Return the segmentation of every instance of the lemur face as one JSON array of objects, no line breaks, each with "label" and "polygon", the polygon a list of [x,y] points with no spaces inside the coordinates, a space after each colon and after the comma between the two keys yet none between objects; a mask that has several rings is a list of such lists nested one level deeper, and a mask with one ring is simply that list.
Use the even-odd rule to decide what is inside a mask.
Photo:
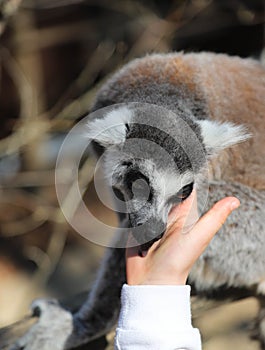
[{"label": "lemur face", "polygon": [[194,184],[194,177],[192,171],[187,171],[182,175],[175,169],[168,170],[159,168],[158,164],[155,163],[153,159],[147,159],[130,158],[118,163],[114,167],[111,181],[113,192],[120,205],[121,210],[125,211],[128,219],[129,226],[133,228],[132,232],[137,241],[141,246],[142,250],[147,250],[150,245],[162,236],[165,231],[167,224],[168,215],[172,207],[179,204],[187,198],[191,194]]},{"label": "lemur face", "polygon": [[111,187],[117,204],[117,210],[125,213],[134,236],[143,250],[148,249],[154,241],[160,238],[165,231],[170,210],[174,206],[185,200],[191,193],[201,173],[207,166],[207,160],[218,151],[235,143],[242,141],[248,137],[241,126],[237,126],[227,123],[221,124],[206,120],[197,120],[186,111],[179,115],[163,108],[152,105],[137,105],[133,104],[116,108],[106,114],[104,118],[93,121],[89,126],[89,137],[106,150],[103,155],[106,176]]}]

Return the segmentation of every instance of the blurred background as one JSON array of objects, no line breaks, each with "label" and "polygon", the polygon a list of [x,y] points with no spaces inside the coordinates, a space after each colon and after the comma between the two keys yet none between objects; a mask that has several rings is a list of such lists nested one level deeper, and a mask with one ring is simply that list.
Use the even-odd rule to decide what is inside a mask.
[{"label": "blurred background", "polygon": [[[113,72],[130,60],[148,53],[184,50],[185,52],[208,50],[264,60],[264,0],[82,0],[0,0],[0,207],[0,328],[16,321],[25,315],[32,299],[41,296],[50,296],[63,299],[88,289],[92,282],[105,249],[86,240],[76,233],[64,219],[57,201],[54,183],[54,169],[58,152],[64,137],[74,124],[88,113],[96,91]],[[248,338],[257,310],[256,301],[250,298],[240,302],[232,303],[209,310],[195,313],[195,321],[203,333],[204,349],[211,350],[225,349],[234,347],[242,350],[259,348],[257,342]],[[98,199],[92,182],[86,181],[86,171],[93,171],[93,162],[89,157],[82,167],[86,201],[89,208],[98,218],[109,224],[116,225],[115,214],[102,205]],[[75,155],[75,145],[69,148],[69,163]],[[94,230],[92,225],[86,230]]]}]

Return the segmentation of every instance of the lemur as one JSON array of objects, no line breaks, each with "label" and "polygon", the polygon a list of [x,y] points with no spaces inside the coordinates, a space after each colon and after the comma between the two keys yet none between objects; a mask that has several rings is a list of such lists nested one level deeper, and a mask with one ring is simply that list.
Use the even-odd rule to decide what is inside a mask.
[{"label": "lemur", "polygon": [[[114,193],[128,208],[128,214],[119,213],[121,227],[132,230],[139,247],[140,254],[164,233],[170,209],[187,198],[195,186],[198,193],[198,205],[209,184],[207,205],[203,209],[208,210],[216,200],[228,195],[238,196],[242,207],[233,213],[192,269],[189,280],[198,294],[210,294],[221,289],[244,288],[261,300],[259,323],[261,343],[265,346],[264,319],[265,283],[265,99],[265,68],[255,60],[210,53],[170,53],[166,54],[153,54],[130,62],[113,75],[100,89],[93,104],[92,112],[108,106],[108,113],[103,111],[101,117],[91,121],[87,132],[98,158],[103,155],[109,183]],[[39,322],[24,336],[11,349],[43,350],[48,349],[67,349],[85,343],[110,329],[115,323],[119,312],[121,287],[126,282],[125,269],[125,248],[108,248],[96,282],[84,305],[73,315],[62,308],[58,303],[41,300],[35,302],[32,308],[40,313]],[[135,139],[149,142],[147,147],[136,144],[131,147],[126,147]],[[156,146],[162,149],[169,155],[170,161],[156,150]],[[142,196],[148,188],[144,201]]]}]

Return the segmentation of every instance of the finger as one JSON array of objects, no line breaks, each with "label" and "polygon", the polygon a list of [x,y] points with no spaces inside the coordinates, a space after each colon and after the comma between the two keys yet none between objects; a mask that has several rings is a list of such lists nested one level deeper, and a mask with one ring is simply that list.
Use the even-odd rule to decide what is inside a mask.
[{"label": "finger", "polygon": [[[130,246],[126,248],[126,270],[127,282],[129,285],[134,284],[138,284],[139,280],[140,278],[141,280],[141,274],[145,269],[145,258],[139,256],[139,245],[137,246],[133,245],[135,246]],[[134,242],[134,238],[130,233],[128,240],[129,244],[133,244],[131,243]]]},{"label": "finger", "polygon": [[138,255],[138,252],[139,248],[135,246],[133,247],[127,247],[126,250],[126,259],[127,259],[134,256]]},{"label": "finger", "polygon": [[167,229],[165,233],[159,241],[157,245],[154,249],[157,250],[170,236],[182,233],[183,226],[187,222],[191,222],[195,223],[198,219],[197,200],[197,194],[195,188],[189,197],[183,202],[177,206],[172,209],[169,215]]},{"label": "finger", "polygon": [[191,205],[185,218],[183,221],[182,226],[182,233],[187,232],[191,231],[190,230],[198,220],[199,218],[198,208],[197,201],[197,193],[195,190],[194,196],[192,199]]},{"label": "finger", "polygon": [[128,236],[127,244],[126,249],[126,259],[138,255],[139,245],[139,244],[134,237],[131,232],[130,232]]},{"label": "finger", "polygon": [[195,189],[194,189],[189,197],[184,201],[172,209],[169,215],[168,222],[168,228],[172,228],[174,225],[174,230],[176,227],[176,225],[181,228],[197,221],[198,217],[197,202],[197,194]]},{"label": "finger", "polygon": [[194,238],[197,238],[201,244],[203,248],[208,245],[213,237],[220,229],[234,209],[238,208],[241,202],[237,198],[233,197],[227,197],[217,202],[200,220],[199,220],[194,228],[191,233]]}]

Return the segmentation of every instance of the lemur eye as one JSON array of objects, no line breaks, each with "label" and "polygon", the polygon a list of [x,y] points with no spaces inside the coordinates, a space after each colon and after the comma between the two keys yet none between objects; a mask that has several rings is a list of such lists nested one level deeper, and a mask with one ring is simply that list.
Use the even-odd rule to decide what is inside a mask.
[{"label": "lemur eye", "polygon": [[124,166],[129,167],[133,165],[134,164],[130,161],[124,161],[124,163],[123,161],[121,165]]},{"label": "lemur eye", "polygon": [[178,197],[180,201],[183,201],[188,198],[191,193],[193,189],[193,183],[191,183],[185,186],[177,193],[177,197]]},{"label": "lemur eye", "polygon": [[172,196],[169,200],[169,202],[174,203],[179,203],[183,201],[188,198],[191,193],[193,189],[193,183],[190,183],[182,188],[176,195]]}]

